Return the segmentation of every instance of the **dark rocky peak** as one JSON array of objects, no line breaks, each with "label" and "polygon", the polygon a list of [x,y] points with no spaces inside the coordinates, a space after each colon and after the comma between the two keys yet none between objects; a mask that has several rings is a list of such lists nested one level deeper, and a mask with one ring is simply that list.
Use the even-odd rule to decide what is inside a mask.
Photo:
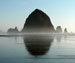
[{"label": "dark rocky peak", "polygon": [[26,21],[22,30],[22,32],[53,32],[54,30],[54,26],[52,24],[50,19],[47,14],[42,11],[38,9],[35,9],[28,17],[26,20]]}]

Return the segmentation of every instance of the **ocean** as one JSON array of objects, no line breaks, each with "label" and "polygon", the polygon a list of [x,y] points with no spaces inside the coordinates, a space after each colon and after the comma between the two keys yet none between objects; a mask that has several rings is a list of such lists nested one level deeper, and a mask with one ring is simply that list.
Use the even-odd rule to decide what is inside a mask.
[{"label": "ocean", "polygon": [[37,34],[32,35],[34,34],[29,35],[25,34],[27,35],[19,34],[21,35],[10,35],[12,34],[8,35],[9,34],[3,35],[4,34],[0,35],[0,63],[75,63],[75,35],[67,35],[57,34],[59,35],[52,34],[54,35],[50,34],[46,34],[48,35],[44,34],[46,35],[40,34],[35,35]]}]

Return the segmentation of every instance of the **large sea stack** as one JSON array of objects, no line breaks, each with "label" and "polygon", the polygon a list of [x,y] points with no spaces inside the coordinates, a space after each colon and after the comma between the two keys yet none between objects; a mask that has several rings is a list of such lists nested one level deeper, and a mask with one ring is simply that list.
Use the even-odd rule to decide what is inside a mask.
[{"label": "large sea stack", "polygon": [[42,11],[38,9],[35,9],[28,17],[26,20],[26,21],[22,30],[22,32],[32,33],[36,32],[34,33],[40,32],[44,32],[48,33],[56,31],[54,30],[54,26],[52,24],[50,19],[47,14],[46,14]]}]

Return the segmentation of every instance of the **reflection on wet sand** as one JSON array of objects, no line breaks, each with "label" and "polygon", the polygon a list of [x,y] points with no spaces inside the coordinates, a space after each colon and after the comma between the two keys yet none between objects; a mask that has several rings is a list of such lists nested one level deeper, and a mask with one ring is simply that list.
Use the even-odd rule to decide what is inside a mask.
[{"label": "reflection on wet sand", "polygon": [[61,42],[62,37],[63,36],[60,35],[56,36],[56,38],[57,42]]},{"label": "reflection on wet sand", "polygon": [[30,37],[25,37],[24,39],[24,43],[28,52],[32,55],[36,56],[43,55],[47,53],[50,47],[52,42],[53,42],[53,38],[52,37],[50,38],[51,37],[39,36],[30,36],[32,37],[28,36]]},{"label": "reflection on wet sand", "polygon": [[61,41],[64,36],[65,41],[67,39],[67,35],[65,34],[63,35],[56,35],[55,37],[57,41],[57,42],[61,42]]}]

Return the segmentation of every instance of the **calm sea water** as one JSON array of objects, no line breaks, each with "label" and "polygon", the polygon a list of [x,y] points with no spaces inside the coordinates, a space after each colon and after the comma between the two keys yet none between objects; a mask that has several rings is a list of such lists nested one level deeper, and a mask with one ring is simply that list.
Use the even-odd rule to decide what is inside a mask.
[{"label": "calm sea water", "polygon": [[73,35],[69,36],[65,36],[67,35],[63,36],[59,35],[55,36],[49,35],[28,35],[28,36],[26,35],[24,36],[0,36],[0,63],[75,63],[75,37],[74,35],[72,36]]}]

